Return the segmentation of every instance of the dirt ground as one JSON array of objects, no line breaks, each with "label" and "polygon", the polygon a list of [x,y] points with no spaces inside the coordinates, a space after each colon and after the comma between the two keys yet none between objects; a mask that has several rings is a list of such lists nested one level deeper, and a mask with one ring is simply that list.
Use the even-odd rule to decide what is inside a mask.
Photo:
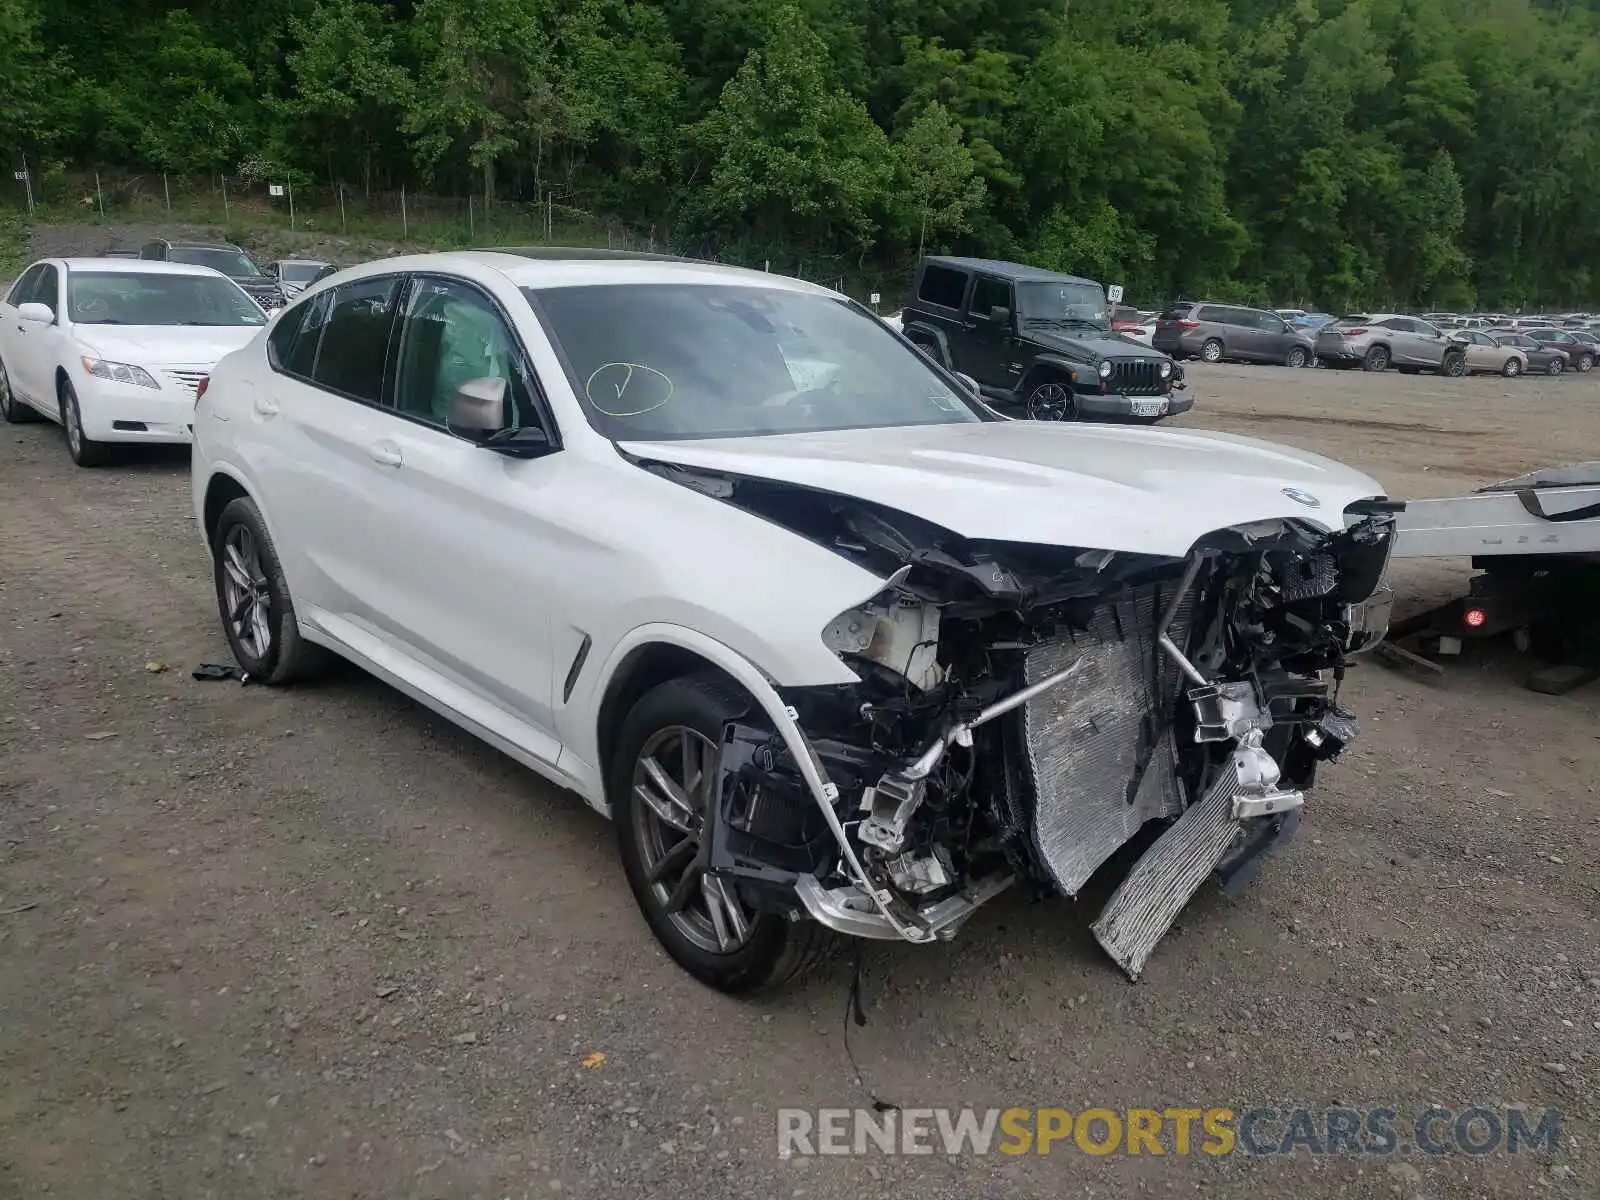
[{"label": "dirt ground", "polygon": [[[1298,842],[1233,902],[1203,892],[1131,986],[1087,936],[1095,904],[996,902],[949,946],[870,948],[865,960],[866,1023],[850,1041],[872,1091],[904,1106],[1394,1107],[1405,1122],[1431,1105],[1559,1108],[1562,1140],[1555,1156],[1246,1157],[1089,1155],[788,1158],[776,1155],[776,1108],[867,1105],[844,1046],[845,965],[775,998],[741,1003],[705,991],[658,952],[632,904],[605,823],[579,803],[353,670],[316,686],[281,692],[190,679],[196,663],[226,661],[207,564],[188,513],[186,455],[140,454],[107,471],[74,470],[54,425],[0,431],[0,1197],[485,1197],[613,1196],[928,1198],[1164,1195],[1435,1198],[1600,1195],[1600,833],[1600,685],[1556,699],[1523,690],[1512,661],[1456,662],[1436,681],[1367,662],[1351,672],[1346,697],[1365,719],[1364,739],[1318,781]],[[1197,410],[1179,423],[1257,435],[1323,452],[1369,470],[1400,498],[1447,494],[1528,469],[1600,454],[1600,378],[1459,380],[1196,365]],[[1449,591],[1464,563],[1398,568],[1406,602]]]}]

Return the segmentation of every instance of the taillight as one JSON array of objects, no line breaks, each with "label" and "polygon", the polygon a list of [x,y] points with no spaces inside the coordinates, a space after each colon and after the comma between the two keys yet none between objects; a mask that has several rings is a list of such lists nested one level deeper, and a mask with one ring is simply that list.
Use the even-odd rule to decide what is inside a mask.
[{"label": "taillight", "polygon": [[1365,335],[1370,331],[1366,328],[1346,328],[1331,331],[1344,336],[1353,337]]},{"label": "taillight", "polygon": [[1167,323],[1172,327],[1183,329],[1193,329],[1199,327],[1199,321],[1188,319],[1180,319]]},{"label": "taillight", "polygon": [[1480,628],[1487,622],[1487,613],[1481,608],[1469,608],[1463,615],[1464,624],[1470,628]]},{"label": "taillight", "polygon": [[207,390],[209,382],[209,376],[202,376],[198,381],[196,385],[195,396],[195,402],[198,404],[205,394]]}]

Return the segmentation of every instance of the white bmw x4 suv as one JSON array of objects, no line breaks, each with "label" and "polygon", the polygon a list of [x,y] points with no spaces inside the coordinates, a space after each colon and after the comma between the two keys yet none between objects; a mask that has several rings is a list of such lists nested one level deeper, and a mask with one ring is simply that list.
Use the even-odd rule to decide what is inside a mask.
[{"label": "white bmw x4 suv", "polygon": [[648,924],[673,958],[704,982],[735,993],[784,980],[840,935],[927,942],[950,937],[978,906],[1008,887],[1068,897],[1148,824],[1155,836],[1094,924],[1098,940],[1130,976],[1207,878],[1234,889],[1295,832],[1315,769],[1356,733],[1337,696],[1346,660],[1383,636],[1395,505],[1372,479],[1325,458],[1214,433],[1005,420],[871,313],[829,290],[767,274],[661,257],[577,251],[472,252],[390,259],[337,273],[294,301],[253,344],[220,362],[196,406],[192,501],[212,557],[222,622],[243,671],[269,685],[308,677],[332,652],[355,662],[612,816],[627,877]]}]

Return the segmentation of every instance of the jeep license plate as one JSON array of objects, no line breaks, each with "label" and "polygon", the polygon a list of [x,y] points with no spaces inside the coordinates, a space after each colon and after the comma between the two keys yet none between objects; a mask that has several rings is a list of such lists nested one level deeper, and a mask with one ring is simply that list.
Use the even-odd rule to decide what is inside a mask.
[{"label": "jeep license plate", "polygon": [[1167,412],[1168,404],[1167,399],[1135,399],[1130,401],[1131,405],[1131,415],[1141,417],[1150,417],[1161,416]]}]

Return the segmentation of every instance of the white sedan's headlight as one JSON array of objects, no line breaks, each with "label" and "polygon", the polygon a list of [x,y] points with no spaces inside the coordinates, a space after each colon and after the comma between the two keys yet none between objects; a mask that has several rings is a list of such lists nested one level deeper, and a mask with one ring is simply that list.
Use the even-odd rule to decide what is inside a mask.
[{"label": "white sedan's headlight", "polygon": [[1100,363],[1098,369],[1098,374],[1102,379],[1109,378],[1113,369],[1111,361],[1107,360]]},{"label": "white sedan's headlight", "polygon": [[155,389],[159,389],[159,384],[148,372],[138,366],[84,356],[81,360],[86,371],[92,376],[117,382]]},{"label": "white sedan's headlight", "polygon": [[1162,378],[1167,378],[1171,376],[1173,368],[1171,361],[1163,361],[1160,365],[1160,374]]}]

